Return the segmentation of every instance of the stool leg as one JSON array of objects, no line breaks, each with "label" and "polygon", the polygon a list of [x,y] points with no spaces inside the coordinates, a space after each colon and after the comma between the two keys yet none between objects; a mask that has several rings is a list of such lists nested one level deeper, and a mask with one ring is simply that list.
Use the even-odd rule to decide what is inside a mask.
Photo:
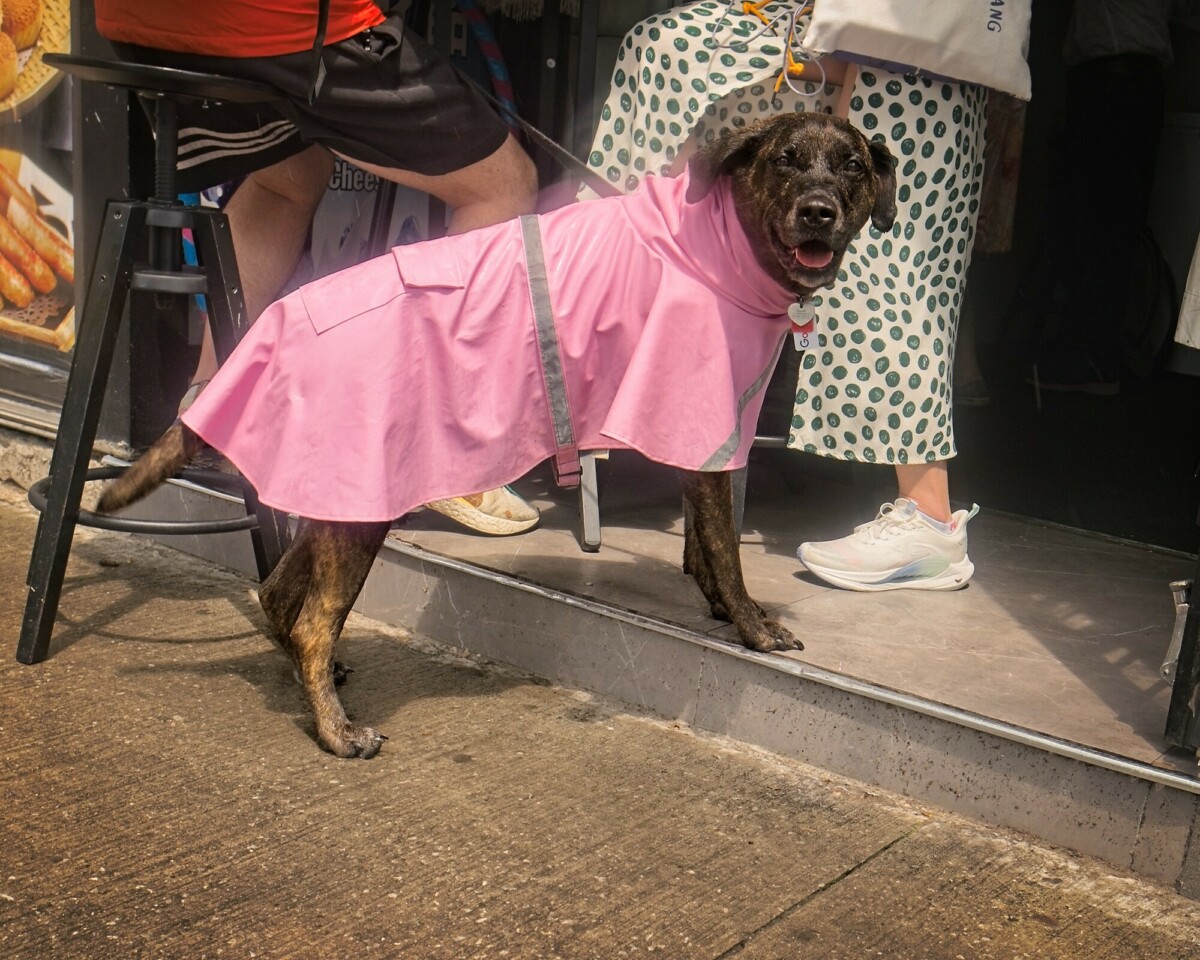
[{"label": "stool leg", "polygon": [[[224,213],[210,209],[199,209],[193,213],[192,227],[198,260],[209,281],[206,295],[215,348],[219,363],[223,363],[249,328],[252,319],[247,316],[228,220]],[[258,527],[251,531],[253,549],[260,579],[264,579],[274,568],[286,547],[288,538],[287,516],[260,504],[250,484],[244,484],[244,497],[247,508],[258,520]]]},{"label": "stool leg", "polygon": [[40,516],[27,581],[29,590],[16,659],[29,665],[46,658],[84,485],[131,276],[136,240],[144,225],[145,211],[128,202],[108,204],[93,270],[79,323],[79,331],[52,457],[46,506]]},{"label": "stool leg", "polygon": [[221,364],[226,360],[250,326],[253,319],[247,315],[228,219],[224,213],[211,208],[200,208],[193,211],[191,216],[194,242],[198,261],[208,279],[207,302],[217,358]]}]

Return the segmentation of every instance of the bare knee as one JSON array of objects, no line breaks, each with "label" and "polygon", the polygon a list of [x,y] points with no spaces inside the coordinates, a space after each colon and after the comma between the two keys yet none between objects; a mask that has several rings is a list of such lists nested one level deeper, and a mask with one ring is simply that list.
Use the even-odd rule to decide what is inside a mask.
[{"label": "bare knee", "polygon": [[511,134],[503,145],[492,155],[454,174],[455,182],[445,186],[461,195],[460,203],[448,201],[453,209],[449,225],[449,233],[459,233],[533,212],[536,207],[538,184],[536,167]]},{"label": "bare knee", "polygon": [[432,195],[443,201],[453,211],[448,232],[458,233],[500,222],[535,210],[538,187],[536,167],[511,134],[500,147],[488,157],[455,171],[440,175],[425,175],[395,168],[388,168],[354,160],[349,161],[383,178]]},{"label": "bare knee", "polygon": [[511,134],[500,149],[490,157],[484,160],[478,174],[484,181],[491,184],[491,188],[486,190],[487,196],[500,197],[499,201],[511,205],[513,216],[532,212],[536,205],[538,190],[538,175],[534,163]]}]

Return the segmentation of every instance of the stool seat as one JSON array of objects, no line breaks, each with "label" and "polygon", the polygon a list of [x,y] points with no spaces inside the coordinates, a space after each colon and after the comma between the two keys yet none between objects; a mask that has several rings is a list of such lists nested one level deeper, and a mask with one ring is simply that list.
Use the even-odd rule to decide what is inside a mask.
[{"label": "stool seat", "polygon": [[126,61],[104,60],[57,53],[46,53],[42,61],[55,68],[85,80],[128,88],[151,95],[168,94],[180,99],[246,103],[257,103],[281,99],[281,94],[271,86],[250,80],[193,71]]}]

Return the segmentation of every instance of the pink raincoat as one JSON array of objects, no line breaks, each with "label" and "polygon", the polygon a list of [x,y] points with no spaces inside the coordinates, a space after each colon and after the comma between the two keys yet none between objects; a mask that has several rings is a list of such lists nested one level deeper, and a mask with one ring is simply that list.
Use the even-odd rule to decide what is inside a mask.
[{"label": "pink raincoat", "polygon": [[[477,492],[511,482],[559,451],[535,324],[520,220],[514,220],[466,234],[410,245],[311,283],[268,307],[187,413],[183,421],[232,461],[270,507],[319,520],[388,521],[432,500]],[[574,445],[581,450],[629,447],[656,461],[692,470],[729,470],[746,464],[764,391],[787,329],[791,296],[761,268],[737,219],[726,177],[697,203],[685,200],[689,175],[650,178],[632,195],[571,205],[538,217]]]}]

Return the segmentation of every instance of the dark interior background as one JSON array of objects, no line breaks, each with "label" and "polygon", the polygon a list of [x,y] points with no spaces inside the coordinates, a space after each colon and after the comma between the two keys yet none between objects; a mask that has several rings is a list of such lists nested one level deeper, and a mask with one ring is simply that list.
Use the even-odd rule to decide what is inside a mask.
[{"label": "dark interior background", "polygon": [[[1026,116],[1012,252],[975,254],[966,293],[963,322],[974,326],[978,359],[992,396],[987,406],[956,406],[955,423],[959,456],[950,463],[951,499],[1194,554],[1200,538],[1197,522],[1200,490],[1200,352],[1172,345],[1175,310],[1151,371],[1142,379],[1124,378],[1117,396],[1042,392],[1040,408],[1031,382],[1028,350],[1034,333],[1021,311],[1018,288],[1033,255],[1043,216],[1054,207],[1049,174],[1063,115],[1065,74],[1060,54],[1071,7],[1070,0],[1034,0],[1030,60],[1034,92]],[[1193,19],[1172,25],[1175,61],[1169,72],[1166,108],[1150,222],[1181,294],[1200,227],[1200,34]],[[887,467],[816,462],[817,458],[772,451],[757,456],[783,471],[795,489],[814,481],[846,482],[861,488],[865,512],[895,495],[894,473]],[[1134,238],[1112,236],[1111,269],[1127,268]],[[1095,151],[1122,149],[1105,130],[1096,130]],[[1097,203],[1120,202],[1120,184],[1114,184],[1112,197],[1097,197]]]},{"label": "dark interior background", "polygon": [[[1143,380],[1123,378],[1120,394],[1110,397],[1042,392],[1040,409],[1027,377],[1027,318],[1020,315],[1017,289],[1031,257],[1043,215],[1055,208],[1048,178],[1063,111],[1062,43],[1071,5],[1067,0],[1035,0],[1030,55],[1034,94],[1027,113],[1012,253],[978,255],[972,265],[964,314],[977,332],[979,361],[993,396],[987,407],[958,407],[955,414],[960,455],[951,465],[952,496],[994,508],[1194,553],[1198,542],[1197,507],[1200,503],[1200,368],[1196,351],[1173,345],[1174,317],[1154,367]],[[1200,224],[1200,33],[1187,21],[1173,25],[1174,63],[1168,74],[1166,112],[1149,223],[1170,267],[1176,290],[1182,292]],[[1112,237],[1111,268],[1122,269],[1132,248],[1132,237]],[[1121,150],[1122,146],[1097,129],[1094,150]],[[1120,202],[1120,184],[1114,184],[1112,197],[1097,197],[1097,203]]]}]

